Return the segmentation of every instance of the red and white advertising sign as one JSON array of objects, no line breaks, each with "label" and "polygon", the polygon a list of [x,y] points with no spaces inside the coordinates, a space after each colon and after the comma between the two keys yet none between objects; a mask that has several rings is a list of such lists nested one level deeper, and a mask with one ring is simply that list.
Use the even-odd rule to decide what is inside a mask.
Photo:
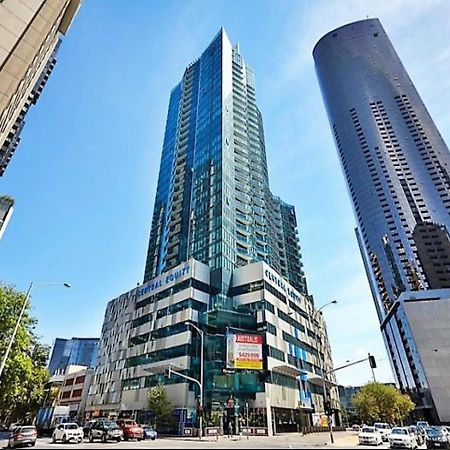
[{"label": "red and white advertising sign", "polygon": [[251,334],[229,334],[227,337],[227,368],[257,370],[261,370],[263,367],[263,361],[262,348],[263,340],[261,335]]}]

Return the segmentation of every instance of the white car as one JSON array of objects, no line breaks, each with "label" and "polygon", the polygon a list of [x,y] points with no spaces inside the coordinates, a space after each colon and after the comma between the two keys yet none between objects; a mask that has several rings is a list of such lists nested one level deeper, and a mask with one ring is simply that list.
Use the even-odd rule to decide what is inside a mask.
[{"label": "white car", "polygon": [[79,427],[76,423],[64,423],[57,426],[53,433],[52,438],[52,442],[54,443],[59,440],[60,440],[64,443],[68,442],[73,441],[80,443],[83,441],[84,434],[83,433],[83,429]]},{"label": "white car", "polygon": [[377,428],[370,426],[366,426],[361,429],[358,435],[360,445],[375,445],[377,446],[383,444],[382,436],[380,432]]},{"label": "white car", "polygon": [[388,423],[376,422],[375,424],[374,422],[374,427],[378,429],[380,432],[382,436],[383,441],[388,441],[388,436],[389,436],[391,432],[391,428]]},{"label": "white car", "polygon": [[407,427],[394,427],[391,432],[388,439],[389,439],[390,448],[407,448],[414,449],[418,448],[417,440],[415,434]]}]

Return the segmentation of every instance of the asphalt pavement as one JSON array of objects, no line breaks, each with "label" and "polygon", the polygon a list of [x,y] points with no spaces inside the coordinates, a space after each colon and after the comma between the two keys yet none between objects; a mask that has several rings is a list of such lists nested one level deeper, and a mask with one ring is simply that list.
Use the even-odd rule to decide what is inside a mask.
[{"label": "asphalt pavement", "polygon": [[[369,446],[358,446],[358,438],[356,433],[348,432],[339,432],[334,435],[335,440],[334,444],[330,444],[330,437],[328,433],[317,433],[304,436],[298,433],[283,434],[272,437],[252,436],[248,438],[244,436],[237,436],[230,438],[221,436],[219,439],[207,437],[202,439],[177,437],[171,438],[159,438],[155,441],[146,440],[141,442],[133,441],[123,441],[119,443],[111,441],[105,444],[98,441],[90,443],[86,440],[80,444],[64,443],[59,442],[53,445],[50,437],[39,438],[36,443],[35,449],[57,449],[61,448],[68,449],[100,449],[104,447],[108,449],[201,449],[211,448],[218,449],[236,449],[240,448],[257,449],[267,448],[280,449],[308,449],[319,448],[348,449],[356,448],[360,449],[373,448]],[[0,437],[0,448],[7,448],[7,440],[3,433]],[[385,443],[377,449],[386,449],[390,447]]]}]

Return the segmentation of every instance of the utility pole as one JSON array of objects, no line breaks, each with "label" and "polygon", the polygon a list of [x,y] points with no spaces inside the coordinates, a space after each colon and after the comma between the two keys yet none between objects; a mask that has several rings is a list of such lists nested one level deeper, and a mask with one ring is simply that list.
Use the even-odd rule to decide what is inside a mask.
[{"label": "utility pole", "polygon": [[247,439],[249,439],[249,406],[247,401],[246,404],[246,423],[247,435]]}]

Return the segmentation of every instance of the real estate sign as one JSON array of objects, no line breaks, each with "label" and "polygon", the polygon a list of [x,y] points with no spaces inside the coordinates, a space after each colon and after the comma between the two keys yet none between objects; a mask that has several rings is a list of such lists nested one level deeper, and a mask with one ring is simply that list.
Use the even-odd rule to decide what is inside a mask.
[{"label": "real estate sign", "polygon": [[237,369],[260,370],[263,368],[263,364],[262,345],[263,341],[261,335],[253,334],[233,334],[231,333],[227,335],[227,354],[226,369]]}]

